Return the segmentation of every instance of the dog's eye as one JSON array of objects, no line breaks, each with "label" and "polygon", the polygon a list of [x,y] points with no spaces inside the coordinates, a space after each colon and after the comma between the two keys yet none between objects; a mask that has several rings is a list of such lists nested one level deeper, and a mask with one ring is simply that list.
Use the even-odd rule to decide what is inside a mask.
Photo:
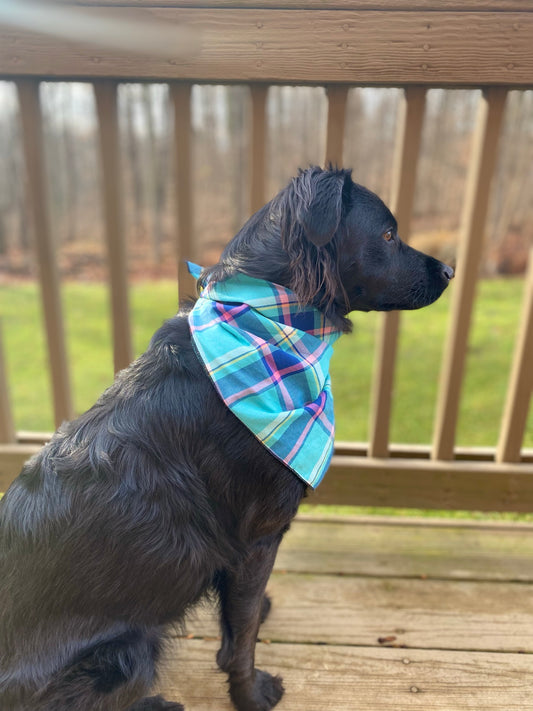
[{"label": "dog's eye", "polygon": [[387,241],[391,241],[394,237],[394,231],[392,228],[388,230],[383,234],[383,238]]}]

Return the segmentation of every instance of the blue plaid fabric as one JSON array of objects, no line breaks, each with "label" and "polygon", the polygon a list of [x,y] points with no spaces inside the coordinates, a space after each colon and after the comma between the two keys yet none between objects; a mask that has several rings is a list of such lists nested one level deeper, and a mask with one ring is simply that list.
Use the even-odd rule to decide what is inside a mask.
[{"label": "blue plaid fabric", "polygon": [[[333,451],[334,423],[333,401],[330,383],[329,364],[332,353],[331,344],[341,335],[320,311],[312,307],[301,307],[294,292],[279,285],[239,273],[222,282],[207,283],[189,316],[193,342],[219,394],[230,409],[274,455],[313,488],[319,484],[329,465]],[[202,268],[189,263],[190,273],[198,279]]]}]

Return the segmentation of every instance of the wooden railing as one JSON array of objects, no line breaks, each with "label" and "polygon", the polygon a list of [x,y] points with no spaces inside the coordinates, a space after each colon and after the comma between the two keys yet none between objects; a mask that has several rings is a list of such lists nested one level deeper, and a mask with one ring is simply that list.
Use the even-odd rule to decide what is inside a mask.
[{"label": "wooden railing", "polygon": [[[391,205],[407,238],[414,204],[416,168],[421,140],[427,90],[432,87],[476,87],[481,89],[462,217],[457,271],[436,407],[433,443],[427,447],[391,446],[388,438],[400,319],[399,312],[384,315],[378,340],[369,444],[338,444],[330,473],[312,500],[325,503],[521,511],[533,511],[533,452],[521,450],[533,385],[533,257],[525,283],[521,330],[517,340],[498,446],[493,449],[463,449],[455,446],[456,426],[492,176],[494,171],[507,91],[533,87],[533,5],[522,0],[381,0],[255,0],[209,3],[198,0],[82,0],[63,4],[75,21],[129,20],[165,39],[141,53],[69,41],[57,36],[0,25],[0,77],[15,80],[20,104],[23,139],[47,336],[56,423],[72,415],[72,400],[63,326],[59,279],[52,241],[45,174],[39,83],[42,79],[92,81],[96,99],[104,180],[102,200],[104,208],[112,300],[114,362],[116,371],[128,364],[132,356],[122,196],[119,177],[117,90],[120,80],[168,81],[174,118],[174,161],[176,177],[176,255],[180,288],[191,294],[192,287],[182,261],[194,253],[191,181],[191,88],[194,83],[246,83],[251,91],[250,203],[253,211],[266,201],[267,88],[273,83],[324,85],[328,100],[326,160],[342,165],[347,92],[350,86],[395,86],[403,89],[398,129]],[[15,475],[22,461],[39,446],[36,438],[15,436],[6,390],[0,343],[0,472],[0,491]],[[199,46],[184,58],[168,41],[173,27],[196,38]]]}]

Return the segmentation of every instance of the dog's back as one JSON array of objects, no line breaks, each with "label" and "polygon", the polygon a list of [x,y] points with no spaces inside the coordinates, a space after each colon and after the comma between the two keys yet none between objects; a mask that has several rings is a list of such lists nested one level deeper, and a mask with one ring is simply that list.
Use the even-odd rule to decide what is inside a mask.
[{"label": "dog's back", "polygon": [[[281,464],[257,447],[255,439],[222,404],[192,349],[185,311],[157,331],[147,352],[121,374],[95,405],[77,420],[62,427],[47,446],[29,461],[0,504],[0,640],[0,706],[2,710],[40,708],[31,695],[51,681],[56,671],[87,655],[90,649],[100,650],[109,640],[138,638],[138,665],[147,669],[141,673],[149,686],[166,625],[179,622],[187,611],[217,580],[217,572],[233,568],[249,541],[279,531],[291,520],[304,488]],[[279,510],[268,507],[268,498],[278,490]],[[72,708],[83,708],[78,699]],[[258,510],[265,515],[257,521]],[[283,479],[287,485],[281,493]]]}]

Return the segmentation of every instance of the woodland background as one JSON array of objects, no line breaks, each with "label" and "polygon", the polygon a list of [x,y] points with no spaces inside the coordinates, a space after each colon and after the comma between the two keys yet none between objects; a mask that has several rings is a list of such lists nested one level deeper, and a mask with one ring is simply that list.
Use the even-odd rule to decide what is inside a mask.
[{"label": "woodland background", "polygon": [[[48,178],[53,227],[62,276],[79,280],[101,280],[107,276],[100,194],[100,169],[94,100],[90,84],[43,83],[41,91],[45,124]],[[119,98],[129,267],[132,278],[175,277],[172,150],[171,146],[172,116],[168,106],[168,87],[162,84],[121,84]],[[249,97],[245,86],[197,86],[193,87],[194,174],[175,178],[193,181],[196,254],[186,256],[209,265],[249,215],[248,194]],[[411,241],[416,246],[453,263],[477,100],[479,91],[433,89],[428,94]],[[487,227],[482,269],[484,276],[521,273],[525,267],[528,248],[533,242],[533,91],[511,91],[508,98]],[[276,86],[269,89],[268,103],[267,190],[271,197],[299,168],[324,161],[327,98],[323,88]],[[17,103],[13,84],[0,81],[0,281],[33,279],[36,272],[26,201]],[[345,139],[345,166],[353,168],[354,179],[389,199],[399,89],[356,88],[349,91]]]}]

